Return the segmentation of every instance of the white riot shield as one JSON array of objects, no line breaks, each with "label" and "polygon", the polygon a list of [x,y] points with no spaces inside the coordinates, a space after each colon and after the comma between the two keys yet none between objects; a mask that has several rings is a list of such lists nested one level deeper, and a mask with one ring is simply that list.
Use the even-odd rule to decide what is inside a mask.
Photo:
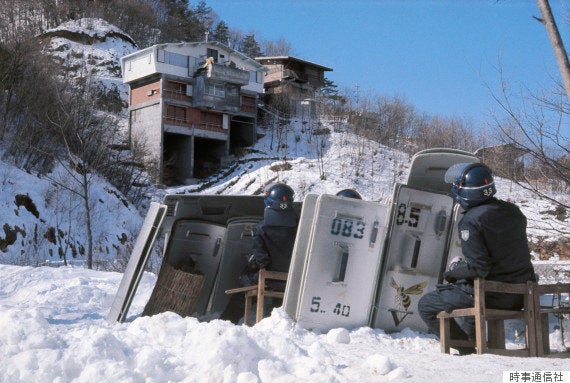
[{"label": "white riot shield", "polygon": [[462,216],[463,209],[456,203],[453,216],[454,218],[452,225],[451,233],[450,238],[450,242],[446,264],[445,270],[449,270],[449,266],[451,262],[461,259],[464,260],[464,257],[461,248],[461,242],[458,229],[458,224]]},{"label": "white riot shield", "polygon": [[304,199],[301,212],[294,246],[284,295],[283,306],[286,313],[292,318],[297,318],[300,290],[308,254],[308,250],[311,237],[313,230],[313,224],[318,195],[314,194],[308,194]]},{"label": "white riot shield", "polygon": [[225,226],[208,222],[192,220],[179,220],[173,226],[172,232],[166,252],[167,258],[163,261],[175,265],[179,263],[185,264],[191,259],[195,264],[195,268],[204,274],[205,278],[204,284],[195,308],[197,315],[204,315],[210,298],[220,261],[220,256],[223,238],[226,230]]},{"label": "white riot shield", "polygon": [[154,242],[161,228],[164,217],[166,213],[166,206],[151,201],[150,207],[140,232],[136,241],[111,309],[106,319],[111,322],[123,322],[127,315],[133,298],[137,289]]},{"label": "white riot shield", "polygon": [[318,199],[313,220],[313,232],[311,236],[300,289],[298,310],[295,318],[298,324],[304,328],[325,331],[335,327],[351,328],[368,325],[376,288],[377,276],[380,270],[381,256],[386,230],[388,207],[382,203],[336,197],[331,195],[321,195]]},{"label": "white riot shield", "polygon": [[226,290],[233,288],[241,287],[239,281],[239,277],[247,265],[247,260],[253,249],[253,232],[255,225],[262,219],[258,217],[239,217],[228,220],[227,228],[225,233],[219,270],[217,274],[210,302],[208,306],[208,313],[213,314],[223,311],[230,299],[229,295],[225,294]]},{"label": "white riot shield", "polygon": [[407,327],[419,331],[427,330],[417,311],[417,302],[423,294],[433,290],[438,282],[446,261],[451,227],[453,207],[453,198],[447,195],[420,190],[397,184],[395,188],[394,207],[391,218],[389,237],[390,239],[385,252],[383,268],[375,307],[376,311],[371,326],[389,331],[399,331]]}]

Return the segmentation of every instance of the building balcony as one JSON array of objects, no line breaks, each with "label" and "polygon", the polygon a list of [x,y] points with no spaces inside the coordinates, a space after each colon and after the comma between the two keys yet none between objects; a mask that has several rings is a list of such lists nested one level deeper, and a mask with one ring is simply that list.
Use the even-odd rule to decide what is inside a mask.
[{"label": "building balcony", "polygon": [[192,102],[192,96],[187,94],[186,92],[182,92],[178,90],[164,89],[163,92],[163,97],[166,98],[179,101]]},{"label": "building balcony", "polygon": [[202,94],[201,96],[194,99],[193,106],[200,109],[232,114],[256,114],[256,109],[254,104],[252,107],[240,105],[240,97],[238,96],[217,97],[206,94]]},{"label": "building balcony", "polygon": [[249,72],[236,68],[220,64],[212,63],[214,64],[208,64],[206,72],[206,77],[212,80],[224,82],[241,85],[248,85],[250,76]]},{"label": "building balcony", "polygon": [[284,69],[283,72],[283,79],[291,79],[295,81],[302,82],[306,82],[308,81],[308,77],[306,73],[301,72],[289,69]]}]

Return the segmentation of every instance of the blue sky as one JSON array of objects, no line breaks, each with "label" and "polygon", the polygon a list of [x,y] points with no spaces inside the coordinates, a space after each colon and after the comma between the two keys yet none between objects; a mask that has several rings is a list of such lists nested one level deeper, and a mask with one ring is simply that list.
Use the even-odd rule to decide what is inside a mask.
[{"label": "blue sky", "polygon": [[[344,1],[338,0],[206,0],[207,4],[232,28],[239,29],[246,33],[255,32],[257,40],[276,40],[282,37],[292,45],[294,56],[332,68],[326,75],[342,89],[356,92],[357,84],[360,95],[396,96],[406,100],[420,111],[428,114],[471,119],[477,124],[487,120],[490,110],[496,107],[486,86],[496,88],[499,82],[498,66],[502,66],[504,74],[516,95],[523,89],[552,89],[554,79],[559,80],[558,67],[544,26],[531,17],[541,15],[535,0],[483,0],[455,1],[409,0],[403,1],[361,0]],[[549,0],[564,42],[568,46],[570,38],[564,19],[570,12],[570,4],[564,0]]]}]

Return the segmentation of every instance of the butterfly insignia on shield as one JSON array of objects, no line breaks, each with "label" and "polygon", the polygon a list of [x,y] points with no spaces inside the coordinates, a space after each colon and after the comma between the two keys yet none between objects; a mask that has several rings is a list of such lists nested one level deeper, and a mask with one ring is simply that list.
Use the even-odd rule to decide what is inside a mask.
[{"label": "butterfly insignia on shield", "polygon": [[461,230],[461,238],[463,241],[467,241],[469,238],[469,230]]}]

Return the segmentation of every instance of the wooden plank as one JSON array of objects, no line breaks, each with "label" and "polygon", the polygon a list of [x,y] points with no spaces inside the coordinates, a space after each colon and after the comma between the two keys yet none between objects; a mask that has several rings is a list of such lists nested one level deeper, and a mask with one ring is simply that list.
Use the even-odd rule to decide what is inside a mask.
[{"label": "wooden plank", "polygon": [[225,293],[228,294],[240,293],[258,289],[257,288],[257,285],[253,285],[251,286],[247,286],[236,288],[225,290]]},{"label": "wooden plank", "polygon": [[486,353],[501,355],[505,356],[526,357],[530,356],[529,350],[527,349],[494,349],[488,348]]}]

